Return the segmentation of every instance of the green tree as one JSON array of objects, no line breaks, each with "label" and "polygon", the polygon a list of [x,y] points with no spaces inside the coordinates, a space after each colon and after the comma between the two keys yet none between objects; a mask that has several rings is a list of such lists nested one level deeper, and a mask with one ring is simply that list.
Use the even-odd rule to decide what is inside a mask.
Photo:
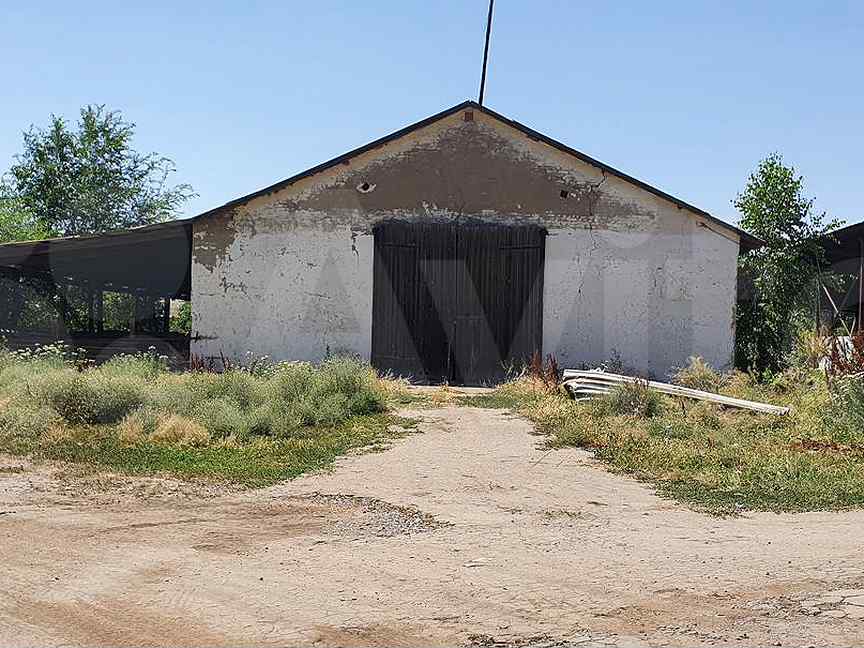
[{"label": "green tree", "polygon": [[823,244],[825,235],[839,225],[836,221],[826,222],[825,214],[814,211],[813,199],[804,197],[804,179],[790,166],[785,165],[781,156],[775,153],[761,161],[757,169],[749,178],[744,191],[732,202],[741,214],[740,224],[743,229],[764,241],[766,245],[740,256],[739,271],[744,278],[752,282],[752,298],[739,305],[737,316],[736,347],[736,365],[743,369],[760,372],[780,370],[785,366],[800,322],[812,312],[815,278],[824,255]]},{"label": "green tree", "polygon": [[[71,129],[61,117],[52,116],[50,126],[45,130],[32,127],[24,133],[23,150],[0,181],[0,242],[20,241],[94,233],[169,220],[176,217],[182,204],[194,195],[188,184],[169,186],[168,179],[176,171],[170,159],[153,153],[141,155],[132,148],[135,125],[123,120],[119,112],[107,111],[104,106],[87,106],[82,109],[76,126]],[[45,329],[58,319],[73,328],[81,328],[80,300],[71,292],[58,289],[55,277],[44,275],[18,276],[15,272],[0,269],[0,329]]]},{"label": "green tree", "polygon": [[36,217],[26,208],[21,200],[13,196],[5,195],[0,188],[0,243],[6,242],[36,240],[50,236],[50,231],[46,230]]},{"label": "green tree", "polygon": [[71,129],[62,118],[53,115],[48,129],[30,128],[24,135],[24,149],[4,178],[3,195],[15,200],[21,213],[37,225],[40,232],[61,236],[87,234],[165,221],[176,217],[182,204],[194,195],[188,184],[169,186],[168,179],[175,171],[172,160],[154,153],[140,154],[132,148],[135,125],[123,120],[119,112],[106,110],[104,106],[86,106],[81,110],[76,129]]},{"label": "green tree", "polygon": [[[36,311],[43,307],[42,300],[43,294],[37,289],[43,287],[44,281],[35,280],[23,281],[12,271],[0,269],[0,332],[16,327],[27,318],[26,309],[28,298],[34,302],[33,306]],[[0,242],[37,240],[50,235],[18,199],[4,193],[0,186]]]}]

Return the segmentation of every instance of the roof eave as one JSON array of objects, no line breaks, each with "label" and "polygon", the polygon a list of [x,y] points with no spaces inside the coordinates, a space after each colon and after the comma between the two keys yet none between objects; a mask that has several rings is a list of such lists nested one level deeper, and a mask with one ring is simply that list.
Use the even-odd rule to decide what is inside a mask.
[{"label": "roof eave", "polygon": [[287,187],[303,179],[324,171],[362,154],[380,147],[392,141],[467,108],[479,111],[514,128],[531,138],[542,142],[638,187],[693,213],[732,233],[738,237],[742,252],[761,247],[764,243],[755,237],[695,206],[665,192],[567,145],[514,120],[508,118],[495,111],[472,100],[467,100],[366,144],[285,179],[201,213],[192,218],[193,221],[242,205],[256,198],[267,195]]}]

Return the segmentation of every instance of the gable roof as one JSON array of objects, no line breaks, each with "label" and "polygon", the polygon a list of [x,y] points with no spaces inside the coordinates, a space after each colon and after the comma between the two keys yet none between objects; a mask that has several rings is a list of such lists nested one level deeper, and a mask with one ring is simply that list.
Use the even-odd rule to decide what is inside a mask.
[{"label": "gable roof", "polygon": [[377,148],[436,122],[462,110],[469,109],[483,113],[523,133],[530,138],[542,142],[606,173],[623,180],[695,214],[740,237],[742,252],[763,245],[761,240],[705,211],[667,193],[516,121],[508,118],[470,99],[353,150],[278,182],[197,215],[194,219],[204,218],[212,214],[244,204],[256,198],[278,191],[306,178],[341,164],[347,160]]}]

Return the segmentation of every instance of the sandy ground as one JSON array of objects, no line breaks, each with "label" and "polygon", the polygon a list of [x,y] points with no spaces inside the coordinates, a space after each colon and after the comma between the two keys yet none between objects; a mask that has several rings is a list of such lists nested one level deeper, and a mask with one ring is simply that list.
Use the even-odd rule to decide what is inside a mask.
[{"label": "sandy ground", "polygon": [[645,486],[607,472],[581,450],[545,451],[528,423],[500,411],[450,408],[413,413],[424,419],[421,433],[399,440],[386,452],[344,457],[331,473],[311,475],[261,491],[237,493],[157,479],[84,478],[7,457],[0,462],[0,645],[112,645],[487,645],[552,646],[575,645],[864,645],[864,512],[791,515],[757,514],[735,519],[711,518],[657,497]]}]

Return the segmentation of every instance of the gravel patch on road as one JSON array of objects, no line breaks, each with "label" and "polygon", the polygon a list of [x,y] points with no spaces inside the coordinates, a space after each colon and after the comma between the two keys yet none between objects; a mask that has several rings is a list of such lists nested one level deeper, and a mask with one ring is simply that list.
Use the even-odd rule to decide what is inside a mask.
[{"label": "gravel patch on road", "polygon": [[[399,535],[425,533],[449,526],[427,513],[421,511],[414,507],[395,505],[376,498],[341,494],[328,494],[315,492],[308,495],[291,498],[318,504],[323,504],[333,508],[335,513],[343,513],[333,525],[332,532],[338,535],[356,537],[371,535],[378,537],[394,537]],[[356,512],[360,515],[343,515],[350,512]]]}]

